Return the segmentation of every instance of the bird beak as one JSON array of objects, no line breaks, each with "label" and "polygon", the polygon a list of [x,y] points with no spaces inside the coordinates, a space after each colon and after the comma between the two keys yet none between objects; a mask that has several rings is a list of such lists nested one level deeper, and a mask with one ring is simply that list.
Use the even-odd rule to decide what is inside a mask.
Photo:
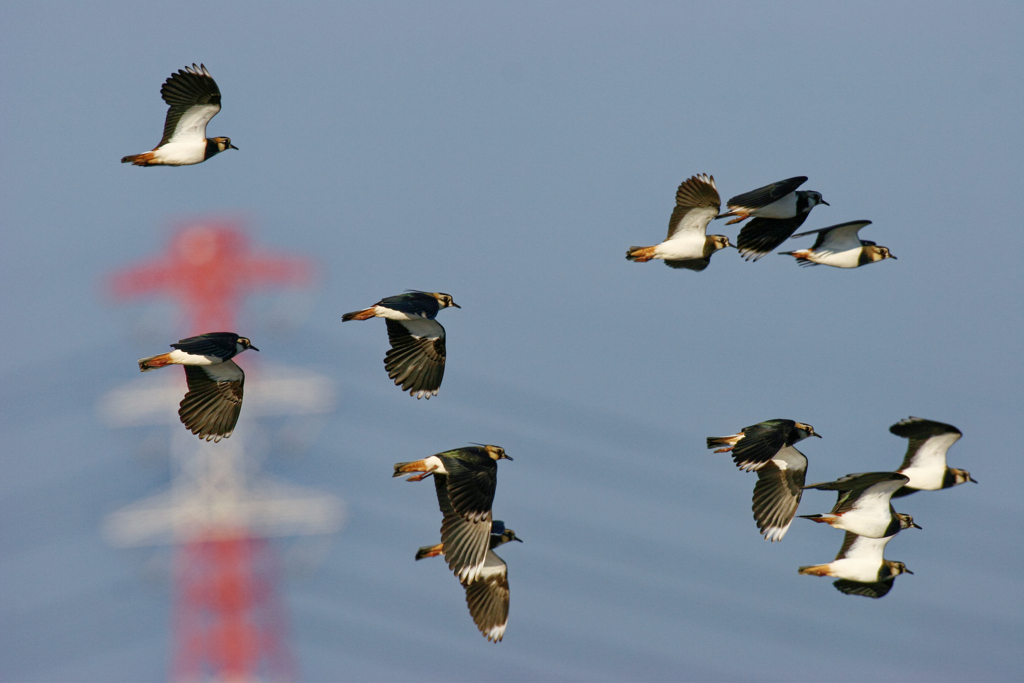
[{"label": "bird beak", "polygon": [[734,244],[730,243],[727,246],[737,249],[738,249],[738,246]]},{"label": "bird beak", "polygon": [[461,306],[456,303],[453,301],[451,305],[454,307],[462,309],[461,308]]},{"label": "bird beak", "polygon": [[237,150],[240,148],[238,148],[234,145],[229,143],[229,148]]},{"label": "bird beak", "polygon": [[822,199],[820,203],[826,205],[826,206],[830,206],[830,204],[824,200]]},{"label": "bird beak", "polygon": [[502,459],[507,459],[511,461],[514,460],[509,456],[505,455],[504,454]]},{"label": "bird beak", "polygon": [[890,258],[894,260],[898,260],[897,257],[896,257],[890,253],[889,258]]},{"label": "bird beak", "polygon": [[819,438],[822,438],[821,434],[815,433],[812,435],[815,436]]},{"label": "bird beak", "polygon": [[923,529],[919,525],[913,522],[912,523],[912,527],[919,529]]},{"label": "bird beak", "polygon": [[249,349],[255,351],[259,352],[259,349],[255,347],[250,345]]},{"label": "bird beak", "polygon": [[904,573],[905,573],[913,575],[915,573],[908,569],[904,568]]},{"label": "bird beak", "polygon": [[969,474],[968,476],[968,480],[974,483],[978,483],[977,481],[973,479]]}]

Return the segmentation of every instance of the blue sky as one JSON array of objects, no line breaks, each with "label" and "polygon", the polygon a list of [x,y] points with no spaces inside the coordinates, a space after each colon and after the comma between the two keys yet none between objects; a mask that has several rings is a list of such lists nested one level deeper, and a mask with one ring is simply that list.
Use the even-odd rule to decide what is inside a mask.
[{"label": "blue sky", "polygon": [[[137,378],[136,361],[186,334],[165,303],[114,305],[103,292],[108,272],[162,252],[174,227],[193,218],[224,216],[245,220],[257,245],[315,258],[320,278],[314,291],[250,298],[238,326],[273,361],[315,370],[337,381],[339,402],[306,451],[267,453],[267,471],[344,498],[350,519],[315,569],[290,572],[285,593],[303,680],[688,681],[1018,680],[1022,670],[1022,463],[1014,433],[1021,415],[1021,233],[1014,203],[1021,193],[1022,16],[1016,3],[619,3],[240,3],[156,5],[99,2],[24,4],[7,8],[2,29],[2,268],[2,517],[0,679],[19,682],[167,680],[169,625],[166,551],[114,551],[99,536],[104,515],[168,486],[164,430],[108,430],[94,408],[103,392]],[[754,479],[704,448],[704,438],[778,416],[810,422],[825,438],[806,444],[810,481],[898,466],[906,446],[887,427],[910,414],[952,423],[965,433],[949,457],[980,483],[898,501],[923,528],[894,538],[886,552],[912,569],[882,601],[847,597],[795,568],[834,558],[842,534],[798,520],[781,544],[761,541],[749,513]],[[702,274],[625,261],[625,248],[662,240],[678,182],[702,171],[714,175],[723,198],[799,174],[832,205],[815,208],[804,230],[862,218],[874,221],[860,236],[888,246],[899,259],[855,270],[805,269],[772,254],[753,264],[723,251]],[[502,444],[516,461],[501,463],[495,513],[527,541],[501,552],[509,564],[513,611],[504,643],[484,642],[466,614],[462,590],[440,563],[412,563],[414,549],[435,540],[439,519],[431,486],[392,481],[390,466],[474,441]],[[393,387],[381,367],[387,339],[382,324],[341,325],[340,315],[409,288],[449,292],[463,308],[442,312],[450,357],[439,397],[417,402]],[[208,130],[241,148],[189,169],[138,169],[117,162],[157,143],[165,111],[158,87],[171,72],[204,61],[221,86],[225,105]],[[809,491],[800,513],[826,512],[832,495]]]}]

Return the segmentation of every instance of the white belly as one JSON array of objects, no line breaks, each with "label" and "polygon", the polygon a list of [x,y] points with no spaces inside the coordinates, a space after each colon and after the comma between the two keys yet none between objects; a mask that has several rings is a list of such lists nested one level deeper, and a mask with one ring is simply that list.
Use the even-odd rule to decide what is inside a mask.
[{"label": "white belly", "polygon": [[882,564],[880,560],[857,558],[844,558],[830,563],[831,576],[838,578],[867,583],[872,583],[877,581]]},{"label": "white belly", "polygon": [[875,538],[881,538],[892,521],[891,514],[887,507],[884,511],[880,510],[850,510],[839,517],[839,527],[859,535]]},{"label": "white belly", "polygon": [[197,354],[190,354],[178,349],[174,349],[169,354],[171,362],[184,365],[209,365],[218,364],[223,362],[220,358]]},{"label": "white belly", "polygon": [[789,218],[796,216],[797,212],[797,198],[795,192],[789,194],[773,203],[750,212],[751,216],[776,219]]},{"label": "white belly", "polygon": [[910,478],[910,481],[905,485],[916,489],[929,490],[937,490],[941,489],[943,482],[945,473],[944,469],[936,468],[918,468],[912,467],[900,472]]},{"label": "white belly", "polygon": [[655,247],[654,258],[670,260],[691,260],[704,258],[704,251],[706,240],[704,235],[696,234],[665,241]]},{"label": "white belly", "polygon": [[374,306],[374,315],[377,317],[386,318],[399,321],[420,320],[424,319],[425,316],[418,314],[411,314],[380,306]]},{"label": "white belly", "polygon": [[205,160],[206,143],[204,139],[198,142],[190,142],[168,143],[154,151],[154,162],[170,165],[188,165],[200,163]]},{"label": "white belly", "polygon": [[859,260],[863,249],[859,247],[839,252],[827,251],[812,251],[809,255],[808,260],[819,264],[842,268],[855,268],[859,266]]}]

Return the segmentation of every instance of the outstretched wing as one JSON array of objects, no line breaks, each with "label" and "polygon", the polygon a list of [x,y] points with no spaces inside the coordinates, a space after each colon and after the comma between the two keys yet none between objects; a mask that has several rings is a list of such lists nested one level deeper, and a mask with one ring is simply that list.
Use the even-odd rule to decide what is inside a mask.
[{"label": "outstretched wing", "polygon": [[792,218],[778,219],[755,217],[742,228],[737,239],[737,247],[741,255],[748,261],[756,261],[779,246],[797,230],[807,219],[809,212],[805,212]]},{"label": "outstretched wing", "polygon": [[718,214],[721,204],[719,195],[712,176],[701,174],[687,179],[679,186],[676,196],[676,206],[671,216],[666,240],[670,240],[677,237],[696,236],[706,236],[706,227]]},{"label": "outstretched wing", "polygon": [[239,336],[232,332],[216,332],[183,339],[170,346],[190,354],[210,356],[223,359],[230,358],[236,354]]},{"label": "outstretched wing", "polygon": [[758,470],[758,480],[754,488],[752,508],[758,527],[765,539],[773,542],[782,540],[793,520],[801,499],[807,464],[807,458],[795,448],[791,446],[782,449],[775,457]]},{"label": "outstretched wing", "polygon": [[817,237],[812,249],[818,251],[842,252],[854,249],[858,249],[862,246],[862,242],[859,238],[858,231],[873,222],[866,220],[852,221],[794,235],[790,239],[802,237],[816,233]]},{"label": "outstretched wing", "polygon": [[161,96],[169,106],[162,140],[158,146],[162,146],[169,142],[194,142],[206,138],[206,127],[209,122],[221,109],[221,94],[216,83],[204,65],[193,65],[171,75],[161,88]]},{"label": "outstretched wing", "polygon": [[962,433],[955,427],[951,425],[915,417],[910,417],[891,426],[890,432],[900,437],[909,439],[908,449],[900,470],[910,467],[923,467],[944,469],[946,465],[946,453],[949,447],[961,437]]},{"label": "outstretched wing", "polygon": [[737,208],[752,210],[766,206],[775,202],[798,189],[808,178],[804,176],[798,176],[773,183],[733,197],[727,201],[727,205],[730,209]]},{"label": "outstretched wing", "polygon": [[181,422],[201,439],[217,441],[230,436],[238,420],[243,399],[244,373],[234,361],[229,360],[219,364],[200,366],[184,365],[188,389],[178,411]]},{"label": "outstretched wing", "polygon": [[788,435],[795,426],[795,421],[782,419],[778,419],[764,422],[742,429],[743,436],[732,450],[732,456],[736,465],[742,470],[755,470],[773,458],[785,445]]},{"label": "outstretched wing", "polygon": [[832,583],[834,587],[844,594],[862,596],[876,599],[884,596],[890,591],[894,584],[895,576],[883,581],[871,583],[858,582],[844,579],[840,579]]},{"label": "outstretched wing", "polygon": [[417,398],[429,398],[436,395],[443,379],[446,358],[445,333],[443,326],[435,320],[425,318],[401,321],[386,319],[389,340],[392,348],[387,352],[384,361],[388,376],[401,388]]}]

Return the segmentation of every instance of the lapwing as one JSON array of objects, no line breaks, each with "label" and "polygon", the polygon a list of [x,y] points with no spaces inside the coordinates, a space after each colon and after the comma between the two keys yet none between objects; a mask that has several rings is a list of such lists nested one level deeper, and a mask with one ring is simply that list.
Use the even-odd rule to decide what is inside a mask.
[{"label": "lapwing", "polygon": [[808,179],[804,175],[776,182],[734,197],[727,202],[729,210],[715,218],[735,217],[726,224],[732,224],[753,217],[752,221],[743,227],[737,239],[737,248],[744,259],[756,261],[780,245],[802,225],[813,208],[820,204],[829,205],[819,192],[796,190]]},{"label": "lapwing", "polygon": [[391,349],[385,356],[384,363],[389,376],[403,391],[407,391],[418,399],[436,396],[442,381],[446,360],[445,329],[434,320],[440,309],[450,307],[462,308],[448,294],[433,292],[409,291],[402,294],[385,298],[368,308],[344,314],[341,321],[364,320],[374,317],[385,318]]},{"label": "lapwing", "polygon": [[181,422],[201,439],[216,442],[231,435],[239,417],[243,399],[244,372],[231,358],[249,349],[259,351],[248,339],[231,332],[214,332],[184,339],[172,345],[173,351],[138,360],[140,371],[144,372],[174,364],[184,366],[188,389],[178,411]]},{"label": "lapwing", "polygon": [[169,106],[162,138],[158,146],[148,152],[122,157],[121,162],[141,166],[167,165],[176,166],[198,164],[228,149],[237,149],[228,137],[206,138],[206,127],[209,122],[221,109],[221,94],[216,83],[205,66],[194,64],[171,75],[161,87],[161,96]]},{"label": "lapwing", "polygon": [[671,216],[666,240],[657,245],[648,247],[630,247],[626,255],[628,261],[644,262],[654,259],[661,259],[670,267],[702,271],[709,265],[711,256],[718,250],[731,245],[727,236],[706,234],[707,226],[720,210],[720,198],[712,176],[701,174],[687,179],[679,186],[676,196],[676,206]]},{"label": "lapwing", "polygon": [[[502,640],[508,619],[510,591],[507,576],[507,564],[493,552],[496,547],[511,541],[523,542],[513,530],[505,528],[504,523],[499,520],[493,520],[489,542],[489,547],[482,571],[477,579],[472,582],[460,581],[466,591],[466,601],[471,615],[480,632],[490,641],[497,642]],[[439,555],[444,553],[444,543],[423,547],[416,553],[416,560]],[[446,516],[456,514],[449,504],[448,511],[444,511]]]},{"label": "lapwing", "polygon": [[779,253],[783,255],[790,255],[796,258],[799,265],[803,266],[826,265],[841,268],[854,268],[887,259],[896,259],[887,247],[877,246],[875,242],[859,239],[858,232],[862,228],[872,223],[868,219],[843,223],[828,227],[793,235],[791,239],[817,234],[816,240],[811,248]]},{"label": "lapwing", "polygon": [[896,576],[904,573],[913,574],[902,562],[886,560],[883,556],[885,546],[892,537],[872,538],[858,535],[847,530],[843,544],[835,560],[827,564],[798,567],[798,573],[803,575],[828,576],[838,578],[833,584],[841,593],[876,598],[880,598],[887,594],[892,587]]},{"label": "lapwing", "polygon": [[737,434],[723,437],[707,437],[707,448],[721,447],[714,452],[731,452],[735,463],[741,470],[758,472],[758,480],[754,489],[752,510],[759,529],[766,540],[779,542],[786,534],[801,500],[808,459],[792,445],[813,435],[820,438],[811,425],[783,419],[774,419],[745,428]]},{"label": "lapwing", "polygon": [[890,426],[890,432],[900,437],[909,439],[908,449],[902,465],[897,471],[909,478],[909,482],[894,493],[892,497],[901,497],[919,490],[940,490],[968,482],[977,483],[967,470],[947,467],[946,452],[962,435],[956,427],[943,423],[915,417],[910,417]]},{"label": "lapwing", "polygon": [[436,454],[422,460],[395,464],[393,476],[397,477],[409,473],[420,473],[409,478],[408,481],[419,481],[433,474],[439,506],[444,514],[441,529],[441,540],[449,567],[464,582],[474,582],[483,572],[489,547],[489,539],[492,526],[492,505],[496,487],[497,461],[501,459],[511,459],[501,447],[491,445],[460,448]]},{"label": "lapwing", "polygon": [[831,490],[838,492],[838,500],[830,513],[800,516],[819,523],[826,523],[833,527],[871,538],[883,538],[894,535],[905,528],[922,528],[914,523],[912,516],[896,512],[890,502],[891,495],[910,480],[907,476],[894,472],[871,472],[847,475],[835,481],[804,486],[805,489]]}]

